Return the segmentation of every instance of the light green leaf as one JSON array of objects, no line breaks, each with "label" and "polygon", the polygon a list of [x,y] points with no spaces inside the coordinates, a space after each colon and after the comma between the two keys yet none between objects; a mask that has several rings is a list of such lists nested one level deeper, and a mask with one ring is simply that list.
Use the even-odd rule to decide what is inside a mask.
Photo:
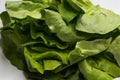
[{"label": "light green leaf", "polygon": [[111,44],[108,50],[108,51],[112,53],[118,64],[120,67],[120,36],[117,36],[116,38]]},{"label": "light green leaf", "polygon": [[72,51],[71,52],[69,56],[70,63],[73,64],[87,57],[95,55],[100,53],[106,50],[109,46],[111,42],[111,38],[107,39],[98,39],[91,41],[81,41],[77,42],[77,43],[74,50]]},{"label": "light green leaf", "polygon": [[110,44],[112,39],[110,38],[108,39],[98,39],[91,41],[83,41],[77,42],[75,49],[76,48],[77,49],[81,56],[87,56],[94,55],[101,52],[105,50],[109,47]]},{"label": "light green leaf", "polygon": [[77,35],[77,33],[75,29],[74,28],[74,24],[71,24],[71,23],[68,25],[64,22],[60,14],[57,12],[50,10],[46,10],[46,22],[49,28],[52,32],[57,34],[57,37],[61,40],[65,42],[74,42],[84,39],[86,39],[86,35],[85,37],[84,34]]},{"label": "light green leaf", "polygon": [[120,67],[118,67],[115,63],[111,62],[104,57],[102,56],[95,56],[91,59],[88,59],[88,63],[92,66],[103,71],[104,71],[110,75],[114,77],[119,77],[120,75]]},{"label": "light green leaf", "polygon": [[80,12],[81,12],[82,9],[85,13],[91,6],[92,8],[93,4],[89,1],[91,0],[67,0],[70,5],[75,9]]},{"label": "light green leaf", "polygon": [[60,61],[54,60],[43,60],[44,68],[44,70],[54,70],[62,64]]},{"label": "light green leaf", "polygon": [[85,32],[90,33],[105,34],[110,32],[116,29],[120,24],[120,16],[116,14],[109,10],[104,9],[98,6],[94,6],[96,7],[93,7],[86,12],[82,17],[80,16],[77,22],[76,26],[76,30]]},{"label": "light green leaf", "polygon": [[57,51],[53,50],[55,51],[48,51],[41,53],[32,53],[31,55],[33,59],[38,60],[42,60],[48,58],[46,59],[51,59],[51,58],[59,60],[61,60],[63,64],[68,64],[68,53]]},{"label": "light green leaf", "polygon": [[84,76],[87,80],[113,80],[113,78],[105,72],[104,72],[89,65],[87,60],[86,59],[78,63],[79,69],[80,71]]},{"label": "light green leaf", "polygon": [[43,65],[38,62],[33,58],[32,59],[31,53],[26,49],[28,48],[24,48],[24,54],[26,58],[30,63],[32,67],[33,68],[38,70],[38,72],[41,72],[39,73],[44,74],[44,70]]},{"label": "light green leaf", "polygon": [[45,15],[46,19],[46,22],[50,30],[54,33],[56,33],[60,31],[62,27],[66,27],[67,26],[65,22],[63,20],[60,14],[59,13],[52,10],[45,9],[47,10],[45,10],[46,14],[45,12],[46,16]]},{"label": "light green leaf", "polygon": [[10,17],[18,18],[19,19],[23,19],[27,17],[28,16],[29,16],[36,19],[40,19],[41,18],[41,14],[40,11],[46,7],[45,5],[38,3],[34,3],[30,1],[7,1],[6,3],[6,7],[8,14],[9,12]]},{"label": "light green leaf", "polygon": [[86,36],[83,32],[83,34],[81,33],[77,34],[77,32],[74,28],[74,24],[69,24],[68,26],[64,27],[60,28],[62,29],[57,33],[58,39],[59,37],[62,41],[69,42],[76,42],[82,40],[84,40],[90,37]]}]

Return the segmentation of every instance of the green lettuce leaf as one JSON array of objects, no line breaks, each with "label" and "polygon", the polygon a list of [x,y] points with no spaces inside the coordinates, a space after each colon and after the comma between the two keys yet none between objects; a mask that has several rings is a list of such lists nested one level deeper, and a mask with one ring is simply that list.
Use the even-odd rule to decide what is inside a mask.
[{"label": "green lettuce leaf", "polygon": [[78,14],[78,12],[76,10],[72,9],[72,7],[66,2],[68,1],[64,1],[58,6],[58,10],[61,15],[66,22],[68,23],[75,18]]},{"label": "green lettuce leaf", "polygon": [[34,80],[112,80],[112,79],[120,76],[120,58],[119,51],[120,25],[120,16],[114,13],[109,10],[102,8],[99,6],[95,6],[88,0],[24,0],[20,1],[6,1],[6,11],[0,14],[3,23],[3,27],[1,29],[2,41],[2,45],[3,51],[5,55],[10,61],[14,65],[19,69],[23,70],[25,74],[27,79]]},{"label": "green lettuce leaf", "polygon": [[78,63],[79,69],[84,76],[87,80],[113,80],[113,78],[109,75],[107,73],[95,68],[90,65],[89,64],[87,60],[86,59]]},{"label": "green lettuce leaf", "polygon": [[7,31],[3,31],[1,32],[2,40],[2,44],[3,52],[5,55],[10,61],[12,65],[14,65],[19,69],[23,70],[26,66],[26,64],[23,52],[23,48],[15,44],[13,40],[11,39],[10,35],[7,34],[11,34]]},{"label": "green lettuce leaf", "polygon": [[26,58],[30,63],[32,67],[33,68],[38,70],[36,71],[39,71],[42,75],[44,72],[44,65],[43,67],[42,63],[38,62],[32,58],[31,53],[26,49],[28,48],[24,48],[24,54]]},{"label": "green lettuce leaf", "polygon": [[60,66],[62,63],[60,61],[54,60],[43,60],[44,68],[44,70],[53,70]]},{"label": "green lettuce leaf", "polygon": [[91,59],[88,59],[88,63],[92,66],[103,71],[104,71],[110,75],[114,77],[119,77],[120,75],[120,69],[115,63],[111,62],[104,57],[100,56],[95,56]]},{"label": "green lettuce leaf", "polygon": [[58,38],[63,41],[66,42],[75,42],[81,40],[86,39],[86,36],[84,34],[80,35],[77,35],[77,33],[74,27],[74,24],[69,23],[71,24],[68,25],[66,24],[59,13],[51,10],[45,10],[46,12],[46,22],[48,26],[51,31],[51,32],[56,33]]},{"label": "green lettuce leaf", "polygon": [[10,19],[9,15],[7,11],[4,12],[3,11],[0,15],[1,20],[2,18],[2,22],[3,26],[5,26],[11,22]]},{"label": "green lettuce leaf", "polygon": [[118,64],[120,67],[120,51],[119,53],[120,47],[119,48],[120,42],[120,36],[117,36],[113,42],[111,44],[108,50],[108,51],[112,53]]},{"label": "green lettuce leaf", "polygon": [[29,16],[36,19],[41,19],[41,15],[42,16],[40,11],[45,8],[48,7],[44,5],[39,3],[34,3],[30,1],[13,1],[15,2],[11,1],[7,1],[6,6],[7,11],[11,17],[21,19],[27,18],[25,17]]},{"label": "green lettuce leaf", "polygon": [[[86,12],[81,18],[81,15],[78,19],[76,26],[76,30],[85,32],[90,33],[105,34],[110,32],[116,29],[120,24],[119,21],[120,23],[120,16],[116,14],[109,10],[104,9],[98,6],[94,6],[96,7],[93,7]],[[111,23],[113,24],[110,24]]]},{"label": "green lettuce leaf", "polygon": [[48,58],[46,59],[51,59],[51,58],[59,60],[61,60],[63,64],[67,64],[68,62],[68,53],[57,51],[53,50],[55,51],[46,51],[42,53],[32,53],[31,55],[33,59],[38,60],[42,60]]},{"label": "green lettuce leaf", "polygon": [[91,7],[94,5],[89,1],[91,0],[67,0],[70,5],[75,9],[78,11],[81,11],[81,9],[85,12]]},{"label": "green lettuce leaf", "polygon": [[72,51],[71,52],[69,58],[70,63],[72,64],[77,62],[81,60],[90,56],[92,56],[100,53],[106,50],[109,46],[111,42],[111,38],[107,39],[99,39],[91,41],[81,41],[77,42],[77,43],[74,50]]}]

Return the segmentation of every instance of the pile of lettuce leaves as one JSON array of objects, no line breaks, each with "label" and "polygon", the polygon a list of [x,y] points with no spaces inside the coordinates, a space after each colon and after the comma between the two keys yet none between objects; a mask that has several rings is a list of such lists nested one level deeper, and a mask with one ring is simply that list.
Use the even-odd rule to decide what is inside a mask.
[{"label": "pile of lettuce leaves", "polygon": [[120,15],[116,14],[109,10],[103,8],[98,5],[94,5],[88,0],[24,0],[20,1],[6,1],[6,11],[1,13],[0,16],[2,20],[4,28],[3,26],[1,29],[2,41],[2,45],[3,51],[6,57],[10,60],[11,64],[15,65],[18,69],[23,70],[27,78],[31,80],[112,80],[117,77],[120,77]]}]

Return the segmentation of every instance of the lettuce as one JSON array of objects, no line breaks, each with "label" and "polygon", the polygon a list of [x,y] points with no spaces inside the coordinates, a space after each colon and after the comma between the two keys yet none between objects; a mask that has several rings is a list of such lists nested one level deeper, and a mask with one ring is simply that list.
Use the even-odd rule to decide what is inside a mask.
[{"label": "lettuce", "polygon": [[89,0],[24,0],[20,1],[6,1],[6,11],[0,14],[2,21],[4,26],[1,29],[2,41],[2,45],[3,51],[6,57],[10,60],[11,64],[15,65],[18,69],[23,70],[26,75],[26,78],[34,80],[112,80],[112,79],[120,76],[120,54],[119,50],[120,26],[119,28],[120,22],[120,16],[108,10],[92,4]]}]

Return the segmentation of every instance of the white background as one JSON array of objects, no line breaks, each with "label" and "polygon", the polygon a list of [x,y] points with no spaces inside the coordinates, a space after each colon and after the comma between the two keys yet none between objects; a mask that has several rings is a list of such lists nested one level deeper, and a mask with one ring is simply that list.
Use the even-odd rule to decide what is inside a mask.
[{"label": "white background", "polygon": [[[10,64],[10,63],[5,57],[2,53],[1,46],[0,48],[0,80],[26,80],[24,76],[22,71],[18,70],[17,68]],[[99,4],[100,6],[113,11],[118,14],[120,14],[120,0],[90,0],[95,4]],[[0,0],[0,13],[3,11],[5,11],[5,6],[4,5],[6,0]],[[0,27],[2,27],[2,24],[0,20]],[[120,80],[120,78],[116,78],[115,80]]]}]

